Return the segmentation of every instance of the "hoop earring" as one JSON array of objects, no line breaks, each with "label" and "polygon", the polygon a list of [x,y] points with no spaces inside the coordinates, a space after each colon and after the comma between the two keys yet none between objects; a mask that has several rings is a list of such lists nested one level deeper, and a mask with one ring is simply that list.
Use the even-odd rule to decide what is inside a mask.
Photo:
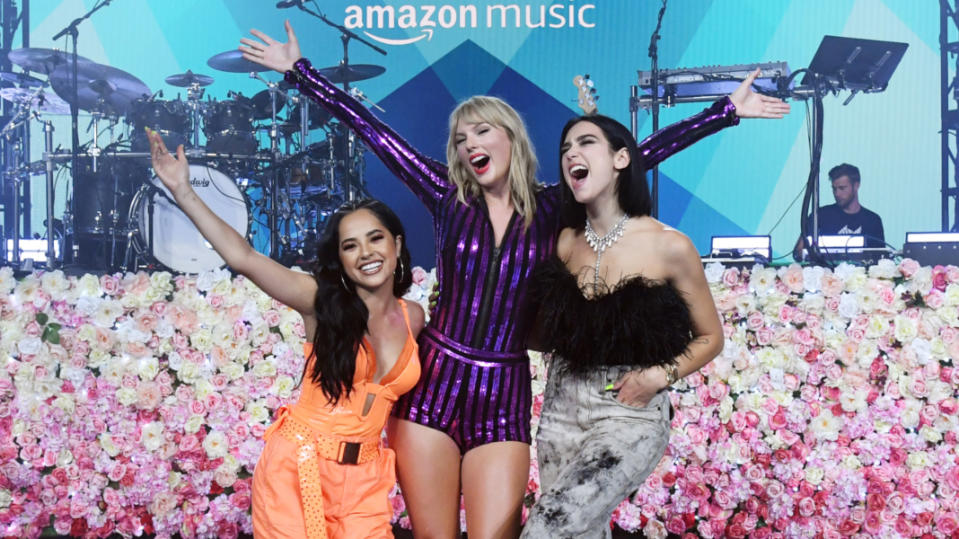
[{"label": "hoop earring", "polygon": [[345,280],[342,272],[341,271],[340,276],[341,282],[344,288],[347,292],[352,292],[347,284]]},{"label": "hoop earring", "polygon": [[398,257],[398,260],[399,264],[397,269],[399,269],[399,279],[402,280],[402,279],[405,274],[405,269],[403,261],[401,257]]}]

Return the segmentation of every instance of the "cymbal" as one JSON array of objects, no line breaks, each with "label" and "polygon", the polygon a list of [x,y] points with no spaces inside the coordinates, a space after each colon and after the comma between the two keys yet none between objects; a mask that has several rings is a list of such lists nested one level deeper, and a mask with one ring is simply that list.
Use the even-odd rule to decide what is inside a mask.
[{"label": "cymbal", "polygon": [[[44,73],[49,74],[57,68],[66,65],[72,65],[72,54],[57,50],[41,48],[20,48],[9,52],[8,57],[12,63],[16,64],[29,71]],[[78,67],[87,64],[95,64],[91,60],[78,55],[77,60]]]},{"label": "cymbal", "polygon": [[385,72],[385,67],[377,65],[365,64],[347,64],[349,65],[323,68],[317,70],[333,83],[353,82],[368,79],[379,75]]},{"label": "cymbal", "polygon": [[[144,83],[134,76],[122,70],[101,64],[79,65],[78,79],[78,108],[88,111],[122,115],[126,114],[135,100],[152,95],[152,91]],[[68,102],[72,102],[73,95],[72,86],[72,70],[65,66],[61,66],[50,73],[50,81],[54,91]]]},{"label": "cymbal", "polygon": [[240,73],[259,72],[268,71],[271,69],[261,65],[242,58],[242,52],[238,50],[230,50],[213,56],[207,60],[207,65],[214,69],[227,72]]},{"label": "cymbal", "polygon": [[[270,119],[272,115],[272,110],[270,94],[270,90],[262,90],[254,95],[250,100],[250,105],[253,111],[253,120],[261,120]],[[276,112],[279,113],[286,106],[287,97],[285,93],[281,91],[276,91]]]},{"label": "cymbal", "polygon": [[182,87],[189,87],[195,84],[201,87],[211,85],[214,81],[213,77],[205,75],[193,73],[191,70],[187,70],[187,72],[179,74],[172,75],[165,78],[165,82],[173,86]]},{"label": "cymbal", "polygon": [[42,81],[25,73],[5,72],[0,72],[0,80],[15,84],[21,87],[36,87],[44,85]]},{"label": "cymbal", "polygon": [[50,114],[70,114],[70,105],[50,90],[46,89],[42,90],[38,93],[36,89],[16,88],[5,88],[0,90],[0,98],[10,101],[17,104],[27,104],[31,109]]}]

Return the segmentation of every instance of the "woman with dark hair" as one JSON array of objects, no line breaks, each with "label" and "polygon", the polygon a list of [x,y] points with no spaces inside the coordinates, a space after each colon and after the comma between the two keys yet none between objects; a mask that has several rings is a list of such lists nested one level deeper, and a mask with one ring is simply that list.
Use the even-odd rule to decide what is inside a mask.
[{"label": "woman with dark hair", "polygon": [[557,242],[556,256],[539,268],[531,281],[531,300],[538,312],[540,342],[552,355],[537,440],[541,493],[523,532],[523,537],[610,537],[609,518],[617,505],[644,482],[666,450],[670,428],[669,386],[708,363],[723,349],[723,331],[696,248],[686,236],[650,216],[650,199],[642,158],[626,127],[605,116],[585,116],[571,120],[562,130],[560,155],[564,227]]},{"label": "woman with dark hair", "polygon": [[330,219],[319,244],[317,262],[312,275],[291,270],[255,251],[247,241],[208,208],[192,188],[182,144],[173,157],[156,131],[148,131],[153,168],[180,207],[223,259],[235,271],[248,277],[270,296],[302,314],[306,332],[304,377],[298,402],[280,408],[276,422],[265,433],[266,444],[254,472],[252,498],[254,533],[257,537],[391,537],[392,508],[388,496],[395,484],[395,454],[381,445],[381,434],[396,398],[413,388],[420,375],[416,338],[425,321],[421,306],[400,299],[412,282],[410,258],[402,223],[384,203],[371,199],[343,206]]},{"label": "woman with dark hair", "polygon": [[[524,124],[516,111],[497,97],[475,96],[462,103],[451,113],[445,165],[425,156],[375,116],[366,107],[327,79],[302,56],[295,34],[287,20],[285,44],[253,29],[254,38],[242,38],[240,48],[245,58],[284,74],[286,80],[354,131],[399,179],[421,200],[433,217],[437,257],[438,297],[428,325],[419,339],[423,376],[419,384],[397,404],[390,428],[391,446],[397,449],[398,475],[415,534],[419,537],[455,537],[459,530],[460,494],[462,490],[468,533],[472,539],[518,536],[529,470],[531,387],[527,345],[526,294],[528,277],[539,263],[551,257],[560,227],[558,186],[542,186],[536,182],[536,158]],[[719,100],[703,112],[652,135],[639,146],[648,163],[657,163],[700,139],[738,122],[740,117],[780,118],[790,107],[780,100],[751,92],[755,72],[730,97]]]}]

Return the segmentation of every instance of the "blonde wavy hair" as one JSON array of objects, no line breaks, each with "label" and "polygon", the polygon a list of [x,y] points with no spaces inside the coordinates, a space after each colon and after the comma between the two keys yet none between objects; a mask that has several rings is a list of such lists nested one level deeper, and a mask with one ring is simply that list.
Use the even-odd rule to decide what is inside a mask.
[{"label": "blonde wavy hair", "polygon": [[526,228],[531,224],[536,209],[535,194],[539,187],[535,179],[538,164],[533,147],[524,123],[515,110],[503,100],[489,96],[474,96],[459,104],[449,116],[449,136],[447,148],[447,160],[450,180],[456,185],[458,200],[466,205],[468,199],[481,196],[481,189],[469,170],[469,164],[461,161],[456,148],[456,126],[461,120],[469,122],[485,122],[505,130],[511,142],[511,155],[508,178],[512,202],[517,211],[523,217]]}]

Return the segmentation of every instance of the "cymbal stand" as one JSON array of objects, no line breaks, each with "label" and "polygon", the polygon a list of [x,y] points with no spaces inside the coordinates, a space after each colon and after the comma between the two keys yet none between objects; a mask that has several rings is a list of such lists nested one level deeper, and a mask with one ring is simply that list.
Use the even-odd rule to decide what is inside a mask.
[{"label": "cymbal stand", "polygon": [[187,89],[187,102],[191,112],[192,130],[192,144],[193,148],[200,148],[199,138],[200,130],[200,117],[201,101],[205,91],[203,87],[198,83],[194,82]]},{"label": "cymbal stand", "polygon": [[[279,233],[277,229],[278,219],[278,205],[279,171],[277,167],[271,167],[267,187],[269,194],[269,208],[267,212],[268,226],[270,233],[270,257],[278,261],[279,255]],[[269,133],[270,143],[270,155],[274,163],[278,162],[281,156],[278,148],[278,124],[276,114],[276,93],[278,89],[278,84],[264,80],[257,72],[250,72],[249,76],[266,84],[270,93],[271,103],[271,124]]]},{"label": "cymbal stand", "polygon": [[20,268],[20,248],[19,244],[21,233],[20,227],[21,207],[20,193],[24,171],[20,169],[23,161],[23,134],[19,132],[19,128],[25,125],[25,120],[22,116],[23,111],[29,108],[25,105],[20,105],[18,111],[14,116],[0,132],[6,139],[10,155],[6,156],[9,160],[7,168],[3,171],[3,175],[12,183],[12,214],[13,218],[12,245],[10,256],[11,264],[16,268]]},{"label": "cymbal stand", "polygon": [[[47,267],[53,268],[58,266],[54,244],[55,239],[54,204],[54,178],[53,155],[54,151],[53,140],[53,133],[54,129],[52,121],[43,121],[44,141],[45,181],[46,193],[46,203]],[[67,247],[65,243],[66,233],[65,228],[61,245],[60,253],[62,258]],[[65,216],[63,226],[67,226],[67,216]]]}]

